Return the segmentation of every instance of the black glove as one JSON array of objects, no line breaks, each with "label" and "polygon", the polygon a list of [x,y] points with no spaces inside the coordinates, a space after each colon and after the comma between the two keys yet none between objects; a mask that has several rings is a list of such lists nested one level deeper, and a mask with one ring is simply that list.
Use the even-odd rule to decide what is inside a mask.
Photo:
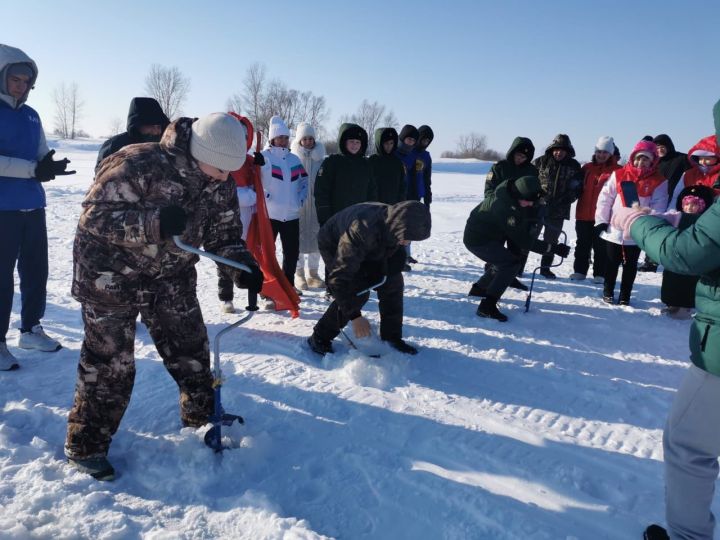
[{"label": "black glove", "polygon": [[168,238],[172,236],[182,234],[186,227],[187,221],[187,216],[184,210],[180,206],[172,205],[160,209],[159,219],[160,221],[160,233],[163,238]]},{"label": "black glove", "polygon": [[37,163],[34,174],[36,179],[41,182],[44,182],[55,179],[56,176],[61,175],[68,175],[75,174],[76,170],[68,171],[66,170],[67,166],[71,161],[66,158],[59,161],[53,161],[52,157],[55,153],[55,149],[51,150]]},{"label": "black glove", "polygon": [[570,252],[570,248],[567,244],[559,243],[552,246],[552,252],[562,258],[566,258]]},{"label": "black glove", "polygon": [[255,152],[254,155],[253,164],[256,165],[260,166],[264,166],[266,162],[264,157],[262,153],[260,152]]},{"label": "black glove", "polygon": [[247,289],[252,292],[260,293],[264,280],[264,276],[262,270],[256,264],[248,264],[252,272],[236,271],[234,282],[238,288]]},{"label": "black glove", "polygon": [[608,228],[608,223],[599,223],[594,226],[594,230],[596,236],[603,232],[606,232]]}]

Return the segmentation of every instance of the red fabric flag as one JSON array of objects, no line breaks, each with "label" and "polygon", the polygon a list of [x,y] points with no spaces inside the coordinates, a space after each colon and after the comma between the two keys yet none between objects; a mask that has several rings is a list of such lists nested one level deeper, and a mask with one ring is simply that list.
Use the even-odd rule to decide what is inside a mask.
[{"label": "red fabric flag", "polygon": [[[256,211],[253,215],[249,228],[246,242],[248,248],[260,266],[265,278],[261,293],[274,301],[276,311],[289,310],[293,318],[298,317],[300,299],[293,287],[288,281],[276,259],[275,242],[269,217],[267,211],[259,167],[251,167],[246,163],[240,170],[231,173],[234,180],[240,185],[253,185],[256,193]],[[247,126],[248,120],[232,111],[231,114]],[[257,151],[261,146],[261,135],[257,133]]]}]

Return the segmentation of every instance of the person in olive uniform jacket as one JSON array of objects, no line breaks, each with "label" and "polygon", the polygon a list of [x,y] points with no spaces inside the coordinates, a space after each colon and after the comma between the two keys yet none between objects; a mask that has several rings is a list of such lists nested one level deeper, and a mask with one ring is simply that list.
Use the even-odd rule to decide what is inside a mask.
[{"label": "person in olive uniform jacket", "polygon": [[368,145],[368,135],[362,127],[351,123],[345,123],[340,126],[338,142],[339,153],[327,157],[323,162],[317,175],[315,187],[315,199],[318,221],[321,226],[331,218],[336,213],[354,204],[377,200],[377,188],[368,161],[365,157]]},{"label": "person in olive uniform jacket", "polygon": [[424,204],[416,201],[404,201],[391,206],[380,203],[368,203],[356,204],[337,213],[321,227],[318,237],[319,248],[326,267],[327,285],[334,299],[325,313],[315,326],[308,342],[313,351],[319,354],[333,353],[332,341],[346,324],[351,320],[355,336],[359,338],[370,336],[370,325],[360,311],[369,298],[369,291],[359,296],[359,292],[378,284],[385,277],[384,284],[376,288],[378,294],[380,318],[380,338],[402,353],[417,354],[417,349],[402,339],[404,281],[401,272],[406,259],[404,246],[413,241],[425,240],[430,236],[431,226],[430,212]]},{"label": "person in olive uniform jacket", "polygon": [[[564,220],[570,219],[570,206],[581,196],[584,183],[584,175],[578,162],[574,159],[575,151],[568,136],[564,134],[558,134],[547,148],[543,156],[536,159],[533,164],[537,167],[542,188],[545,192],[546,212],[544,218],[544,228],[543,239],[550,244],[556,244],[562,231]],[[541,259],[541,275],[548,279],[555,279],[556,275],[550,270],[554,256],[552,252],[547,252]]]},{"label": "person in olive uniform jacket", "polygon": [[[538,176],[538,170],[531,162],[535,152],[535,147],[529,138],[517,136],[513,141],[506,155],[506,159],[496,162],[486,176],[485,182],[484,197],[486,198],[503,182],[509,180],[515,180],[523,176]],[[523,253],[512,241],[508,241],[508,248],[522,257],[521,265],[518,271],[518,277],[523,274],[528,252]],[[528,290],[527,286],[515,278],[509,286],[520,290]],[[483,296],[474,284],[468,296]],[[485,265],[488,271],[489,265]]]},{"label": "person in olive uniform jacket", "polygon": [[405,172],[402,161],[394,155],[398,145],[398,134],[394,128],[377,128],[374,135],[376,152],[368,159],[373,178],[377,187],[378,201],[383,203],[392,205],[405,200],[407,189],[405,181]]},{"label": "person in olive uniform jacket", "polygon": [[522,260],[520,255],[504,246],[507,238],[524,251],[532,251],[543,254],[557,254],[562,257],[567,257],[570,248],[564,244],[554,244],[538,240],[533,231],[534,220],[528,216],[532,208],[544,194],[537,176],[524,176],[516,180],[505,181],[471,212],[466,224],[463,241],[469,251],[490,265],[489,269],[476,284],[483,292],[484,297],[477,309],[477,316],[496,319],[504,323],[508,318],[497,309],[497,302],[515,277]]}]

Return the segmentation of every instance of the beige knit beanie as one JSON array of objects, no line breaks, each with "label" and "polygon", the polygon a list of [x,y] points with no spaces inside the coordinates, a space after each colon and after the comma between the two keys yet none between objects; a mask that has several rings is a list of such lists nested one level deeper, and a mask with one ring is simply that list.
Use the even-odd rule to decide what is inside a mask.
[{"label": "beige knit beanie", "polygon": [[229,114],[217,112],[200,118],[192,124],[192,133],[190,141],[190,153],[195,159],[224,171],[236,171],[244,164],[246,155],[246,134],[241,123]]}]

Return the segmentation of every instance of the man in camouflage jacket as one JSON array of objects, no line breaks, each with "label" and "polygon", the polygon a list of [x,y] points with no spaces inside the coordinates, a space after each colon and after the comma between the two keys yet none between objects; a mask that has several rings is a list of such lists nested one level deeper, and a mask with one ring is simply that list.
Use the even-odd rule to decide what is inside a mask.
[{"label": "man in camouflage jacket", "polygon": [[184,242],[251,266],[252,274],[224,267],[239,287],[259,289],[263,276],[241,238],[238,202],[234,183],[226,180],[231,169],[245,159],[245,134],[239,122],[225,113],[215,113],[201,119],[180,118],[168,127],[159,143],[142,143],[123,148],[104,161],[84,200],[74,244],[74,271],[71,295],[81,303],[85,334],[80,357],[74,403],[69,416],[65,453],[72,464],[100,479],[112,479],[113,470],[105,458],[112,438],[129,403],[135,373],[134,358],[135,320],[140,312],[165,366],[180,389],[180,416],[184,426],[200,427],[207,423],[214,406],[207,333],[196,294],[196,255],[177,248],[171,236],[180,233]]},{"label": "man in camouflage jacket", "polygon": [[[584,176],[580,164],[574,159],[575,151],[567,134],[558,134],[546,149],[545,153],[533,162],[538,171],[542,189],[546,192],[543,240],[551,244],[557,244],[565,220],[570,219],[570,206],[581,196],[584,183]],[[556,279],[555,275],[550,269],[554,257],[553,253],[547,253],[541,257],[541,275],[549,279]]]}]

